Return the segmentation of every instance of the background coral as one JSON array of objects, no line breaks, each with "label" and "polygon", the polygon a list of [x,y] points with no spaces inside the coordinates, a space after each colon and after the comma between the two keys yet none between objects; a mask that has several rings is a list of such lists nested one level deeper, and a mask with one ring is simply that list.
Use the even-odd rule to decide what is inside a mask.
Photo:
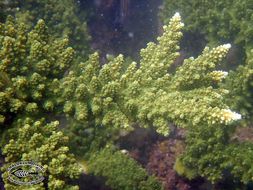
[{"label": "background coral", "polygon": [[0,55],[1,59],[0,64],[0,69],[1,75],[0,79],[1,83],[1,105],[0,103],[1,121],[2,125],[9,126],[15,117],[19,115],[29,115],[30,117],[38,115],[46,112],[50,113],[55,109],[58,103],[56,94],[59,92],[59,81],[63,76],[66,69],[70,67],[74,53],[74,49],[67,47],[68,43],[68,39],[55,40],[48,35],[46,26],[43,20],[39,20],[35,28],[28,33],[24,24],[17,24],[10,16],[5,24],[0,24]]},{"label": "background coral", "polygon": [[163,189],[161,185],[157,181],[154,176],[149,176],[145,170],[139,166],[137,162],[130,158],[122,152],[113,150],[113,147],[107,147],[97,153],[92,155],[88,163],[89,167],[88,168],[89,172],[93,173],[100,176],[106,177],[106,184],[110,186],[113,189],[119,189],[126,190],[130,189],[145,190],[155,190],[153,189],[159,190]]},{"label": "background coral", "polygon": [[[36,26],[30,31],[26,31],[26,25],[19,23],[17,24],[12,17],[8,17],[6,22],[0,24],[0,58],[1,56],[0,69],[1,76],[0,78],[1,90],[0,94],[1,132],[1,149],[5,158],[5,168],[9,164],[21,160],[34,159],[42,164],[46,167],[48,178],[44,185],[39,185],[38,189],[44,189],[49,185],[51,189],[67,187],[68,177],[75,178],[80,174],[79,166],[76,165],[74,157],[69,154],[66,145],[68,145],[66,138],[61,132],[57,132],[56,123],[46,124],[42,121],[38,121],[42,115],[50,121],[53,113],[56,114],[59,103],[57,100],[60,80],[64,75],[65,70],[70,67],[74,52],[73,48],[67,47],[68,43],[68,39],[56,40],[48,35],[46,26],[43,20],[39,20]],[[17,187],[7,183],[7,173],[3,175],[6,189],[16,189]],[[24,120],[28,116],[35,119],[35,124],[30,120]],[[48,145],[52,145],[51,150]],[[61,165],[58,169],[55,168]]]},{"label": "background coral", "polygon": [[69,38],[70,42],[70,45],[74,48],[78,55],[86,58],[90,50],[89,44],[90,36],[89,36],[86,22],[87,20],[87,10],[79,10],[77,5],[77,1],[73,0],[64,0],[60,2],[56,0],[48,0],[44,1],[36,0],[28,0],[24,1],[18,1],[18,11],[15,12],[15,16],[19,22],[23,22],[29,24],[31,28],[35,22],[36,23],[38,19],[44,19],[49,29],[50,34],[60,38],[65,37]]},{"label": "background coral", "polygon": [[173,15],[175,11],[179,11],[183,17],[186,24],[186,30],[193,33],[198,32],[203,33],[207,38],[210,43],[214,44],[228,42],[232,42],[241,46],[246,50],[252,49],[253,32],[252,34],[253,29],[251,23],[253,20],[252,13],[253,5],[252,1],[244,0],[227,0],[219,1],[215,0],[207,1],[196,0],[192,1],[182,1],[184,0],[175,1],[165,0],[163,9],[161,13],[161,17],[164,22],[167,23],[169,22],[169,18]]},{"label": "background coral", "polygon": [[224,84],[230,92],[229,94],[230,94],[228,98],[226,98],[227,101],[229,105],[240,112],[243,116],[243,124],[251,125],[252,124],[253,116],[253,111],[252,113],[253,107],[253,75],[253,49],[252,49],[248,52],[247,59],[245,65],[239,65],[237,69],[235,71],[231,71],[226,79]]},{"label": "background coral", "polygon": [[[252,157],[252,152],[253,144],[250,142],[239,142],[235,140],[231,140],[231,135],[235,131],[235,126],[225,126],[216,125],[212,126],[199,126],[191,129],[188,133],[186,140],[186,147],[185,151],[179,158],[182,164],[187,167],[188,171],[197,172],[201,176],[206,178],[213,183],[217,183],[218,182],[226,179],[230,179],[230,184],[232,183],[231,180],[233,180],[233,184],[240,184],[241,188],[245,188],[249,184],[252,182],[252,168],[249,164]],[[231,178],[232,173],[232,179]]]},{"label": "background coral", "polygon": [[70,179],[78,178],[82,170],[75,160],[74,155],[69,154],[69,148],[66,146],[68,142],[68,138],[64,136],[62,132],[57,131],[57,127],[59,123],[57,121],[46,124],[44,119],[36,121],[31,120],[30,118],[27,118],[23,121],[19,120],[17,125],[18,133],[13,134],[12,139],[7,143],[3,149],[3,153],[5,156],[5,167],[1,169],[6,172],[2,176],[4,180],[6,190],[17,189],[31,189],[31,187],[27,187],[21,186],[17,187],[17,186],[9,182],[8,177],[8,171],[5,170],[9,164],[24,160],[31,160],[42,166],[45,170],[45,173],[42,175],[45,177],[44,181],[39,184],[32,186],[33,189],[70,189],[74,190],[78,189],[78,186],[73,186],[68,184]]}]

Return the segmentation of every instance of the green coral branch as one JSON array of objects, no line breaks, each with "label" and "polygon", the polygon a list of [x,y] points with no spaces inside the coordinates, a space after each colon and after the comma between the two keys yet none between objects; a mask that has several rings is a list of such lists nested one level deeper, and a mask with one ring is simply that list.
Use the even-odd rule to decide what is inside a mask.
[{"label": "green coral branch", "polygon": [[206,1],[198,0],[190,1],[178,0],[180,1],[169,0],[165,0],[160,16],[163,22],[168,23],[169,19],[174,13],[175,10],[181,13],[183,17],[186,24],[186,30],[193,32],[200,32],[206,35],[207,38],[210,43],[215,44],[219,43],[219,41],[229,41],[239,45],[244,48],[248,49],[252,48],[253,29],[250,23],[253,21],[252,13],[253,6],[253,2],[246,0],[226,0],[220,1],[216,0]]},{"label": "green coral branch", "polygon": [[69,38],[71,46],[74,48],[79,56],[86,57],[90,51],[89,45],[90,37],[88,31],[86,20],[87,20],[87,15],[86,11],[79,10],[77,4],[74,0],[64,0],[60,2],[56,0],[47,0],[43,1],[35,0],[29,0],[18,2],[19,9],[15,12],[15,16],[19,22],[27,23],[31,28],[33,25],[33,23],[37,22],[38,18],[45,20],[49,29],[50,34],[57,38]]},{"label": "green coral branch", "polygon": [[[61,189],[65,188],[72,189],[79,189],[75,186],[71,187],[68,183],[70,178],[77,178],[81,171],[76,163],[73,155],[69,154],[67,138],[60,132],[56,128],[58,122],[47,124],[38,118],[45,117],[50,120],[50,114],[56,115],[57,111],[57,106],[60,106],[57,95],[59,92],[59,83],[65,72],[71,66],[74,55],[74,50],[68,46],[68,39],[55,39],[49,35],[44,21],[40,19],[31,31],[26,30],[26,25],[21,23],[17,23],[12,17],[8,17],[6,22],[0,24],[0,71],[1,75],[0,80],[0,107],[1,133],[1,148],[5,157],[6,166],[4,166],[5,170],[8,164],[22,160],[33,160],[39,162],[46,168],[47,172],[46,180],[44,184],[37,185],[34,189],[44,189],[48,187],[51,189]],[[18,187],[12,184],[7,180],[8,176],[7,171],[3,175],[6,189],[17,189]],[[27,117],[36,118],[34,121],[25,119]],[[25,189],[21,186],[20,189]]]},{"label": "green coral branch", "polygon": [[225,77],[226,73],[219,71],[214,71],[214,67],[225,57],[230,47],[229,43],[210,50],[207,47],[199,57],[186,60],[184,65],[178,68],[174,74],[169,74],[168,70],[178,55],[178,43],[182,35],[181,30],[183,26],[180,15],[177,12],[172,18],[169,25],[164,28],[164,34],[158,38],[157,44],[153,43],[149,43],[146,49],[141,50],[141,57],[142,57],[139,68],[136,62],[132,62],[126,69],[121,68],[124,62],[124,57],[120,55],[112,60],[101,68],[98,63],[99,57],[97,53],[91,55],[87,62],[79,65],[77,71],[70,71],[63,81],[63,102],[65,102],[64,111],[66,114],[80,122],[86,123],[91,118],[96,118],[94,124],[124,129],[129,129],[132,123],[138,122],[143,126],[152,126],[156,127],[157,131],[165,135],[169,134],[168,121],[173,122],[181,126],[193,126],[191,125],[222,123],[227,124],[235,120],[240,119],[240,115],[233,112],[223,103],[223,95],[228,92],[221,88],[216,88],[217,84]]},{"label": "green coral branch", "polygon": [[231,92],[229,96],[232,101],[228,100],[229,106],[241,113],[245,119],[246,123],[252,122],[252,83],[252,52],[253,30],[252,24],[253,20],[253,5],[252,1],[244,0],[226,0],[220,1],[216,0],[208,1],[195,0],[186,2],[182,0],[176,1],[166,0],[168,1],[164,1],[163,8],[160,14],[160,17],[164,23],[168,23],[171,16],[175,10],[179,11],[185,19],[184,21],[186,24],[185,31],[204,34],[209,43],[215,45],[221,42],[233,42],[233,44],[238,45],[241,50],[242,48],[243,55],[241,55],[237,62],[244,63],[244,66],[240,65],[235,71],[231,71],[228,76],[224,86]]},{"label": "green coral branch", "polygon": [[20,114],[23,112],[33,114],[46,111],[52,111],[58,105],[55,95],[57,93],[60,80],[63,76],[66,69],[70,67],[74,54],[74,50],[68,46],[68,39],[58,40],[52,40],[47,32],[47,28],[43,20],[39,20],[34,29],[29,32],[25,29],[25,25],[21,24],[16,24],[13,18],[9,17],[5,23],[0,25],[0,62],[1,82],[1,96],[0,113],[3,117],[2,122],[4,121],[5,114],[8,113]]}]

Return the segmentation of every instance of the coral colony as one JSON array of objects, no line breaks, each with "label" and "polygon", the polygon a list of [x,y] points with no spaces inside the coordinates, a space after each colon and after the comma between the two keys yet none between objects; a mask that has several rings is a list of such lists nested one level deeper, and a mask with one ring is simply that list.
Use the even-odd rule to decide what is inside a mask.
[{"label": "coral colony", "polygon": [[[237,131],[252,124],[252,107],[253,103],[252,86],[253,67],[252,30],[248,29],[249,17],[245,16],[244,23],[238,23],[244,14],[251,14],[251,23],[253,13],[245,12],[237,13],[242,6],[236,7],[240,1],[233,0],[236,4],[213,0],[213,4],[220,3],[204,15],[207,7],[198,4],[198,0],[190,2],[165,0],[160,15],[161,20],[167,24],[162,28],[163,32],[155,42],[149,42],[146,47],[140,50],[140,60],[134,60],[121,54],[108,56],[107,64],[101,64],[101,58],[98,52],[93,52],[89,46],[90,39],[86,23],[93,9],[86,9],[87,13],[81,13],[77,6],[81,1],[64,0],[62,4],[52,1],[29,0],[20,3],[7,1],[1,4],[0,43],[0,154],[1,177],[5,190],[75,190],[89,187],[93,183],[97,184],[89,189],[138,190],[164,190],[176,187],[185,190],[193,188],[198,189],[192,182],[217,187],[228,180],[232,181],[227,189],[246,189],[253,181],[253,141],[237,141]],[[44,168],[43,181],[32,185],[17,185],[9,180],[9,166],[20,161],[32,161]],[[199,32],[200,27],[209,44],[197,56],[186,58],[175,70],[171,69],[177,58],[181,55],[180,44],[185,31]],[[241,62],[247,62],[232,71],[224,71],[218,68],[225,61],[231,46],[229,40],[234,44],[238,44],[244,53]],[[144,139],[138,146],[126,146],[133,135],[139,130],[147,131],[157,138],[155,143],[143,134],[134,139],[135,143]],[[122,1],[122,11],[127,11],[126,17],[131,14],[130,1]],[[221,18],[220,27],[215,27],[215,17]],[[27,182],[31,179],[27,176],[14,179]],[[227,44],[217,46],[221,36]],[[228,23],[230,9],[234,19]],[[185,19],[185,27],[181,20],[181,12]],[[238,36],[233,34],[235,30],[240,31]],[[109,0],[110,6],[114,5],[113,0]],[[224,12],[219,16],[222,5]],[[96,181],[86,182],[91,179]]]}]

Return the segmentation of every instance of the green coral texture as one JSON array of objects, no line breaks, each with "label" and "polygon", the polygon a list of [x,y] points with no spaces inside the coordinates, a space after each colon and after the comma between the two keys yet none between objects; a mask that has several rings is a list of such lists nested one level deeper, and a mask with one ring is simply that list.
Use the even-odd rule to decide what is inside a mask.
[{"label": "green coral texture", "polygon": [[[241,143],[231,141],[231,137],[237,127],[235,121],[240,120],[242,116],[245,121],[250,114],[252,95],[250,91],[252,87],[252,50],[248,50],[249,42],[238,38],[230,39],[247,48],[247,65],[239,67],[236,71],[229,73],[228,79],[223,83],[228,73],[220,70],[215,69],[225,58],[231,46],[230,44],[220,45],[214,48],[205,47],[200,56],[187,58],[174,72],[168,72],[179,55],[179,45],[184,25],[181,21],[181,16],[177,13],[168,20],[168,24],[163,27],[163,35],[157,38],[157,42],[149,42],[146,47],[140,51],[140,61],[128,63],[122,54],[108,60],[107,64],[101,66],[99,54],[94,53],[85,58],[88,52],[86,45],[88,37],[85,22],[68,15],[75,15],[74,1],[65,0],[64,3],[55,5],[55,1],[31,1],[19,2],[20,9],[16,15],[16,19],[10,16],[0,26],[0,128],[1,142],[0,146],[4,159],[4,165],[1,169],[3,173],[2,177],[7,190],[18,189],[80,189],[74,183],[74,179],[78,179],[82,172],[104,177],[107,185],[113,189],[140,190],[163,189],[162,184],[135,161],[113,144],[119,139],[122,132],[128,132],[133,130],[136,123],[140,126],[146,128],[153,128],[160,134],[166,136],[170,135],[169,123],[182,127],[187,131],[185,152],[178,158],[174,168],[181,174],[191,179],[201,175],[214,183],[222,179],[224,171],[228,171],[237,179],[246,184],[252,181],[253,171],[252,167],[253,147],[251,143]],[[21,161],[32,160],[44,167],[46,180],[37,185],[22,187],[11,183],[8,179],[7,169],[10,163]],[[247,27],[241,33],[250,39],[250,28],[241,22],[241,26],[234,26],[233,30],[239,30],[242,26]],[[87,171],[81,171],[80,159],[87,161]],[[214,32],[226,38],[227,34],[221,31],[207,31],[211,36]],[[28,8],[35,5],[39,10],[32,10]],[[233,103],[229,99],[230,95],[234,97]],[[189,29],[193,29],[193,25],[189,25]],[[241,111],[241,103],[245,109]],[[239,96],[241,90],[243,96]],[[244,13],[249,14],[250,10]],[[74,25],[74,30],[70,29]],[[224,11],[225,15],[229,13]]]},{"label": "green coral texture", "polygon": [[[5,156],[5,161],[8,163],[14,163],[23,160],[32,160],[37,163],[41,165],[46,171],[45,175],[47,179],[47,187],[50,189],[78,189],[78,187],[69,185],[66,182],[68,178],[78,178],[81,172],[80,166],[79,166],[74,157],[74,155],[69,153],[69,148],[66,146],[68,142],[68,137],[64,136],[63,132],[57,131],[58,121],[53,122],[49,123],[45,123],[44,119],[34,121],[27,117],[24,121],[18,121],[17,128],[18,126],[18,134],[12,139],[10,139],[3,149],[3,153]],[[8,172],[4,172],[3,177],[5,180],[5,189],[17,189],[17,186],[12,184],[7,180],[8,176]],[[41,184],[33,185],[32,189],[45,189],[45,185]],[[18,189],[26,189],[23,185]],[[31,189],[29,186],[27,189]]]},{"label": "green coral texture", "polygon": [[[244,65],[240,65],[234,71],[230,71],[225,81],[221,86],[228,89],[230,93],[224,98],[227,105],[241,113],[243,119],[240,125],[252,125],[252,119],[252,63],[253,52],[252,49],[253,29],[251,24],[253,20],[253,5],[252,1],[243,0],[223,1],[201,1],[196,0],[192,1],[165,1],[161,17],[164,22],[168,22],[167,17],[176,10],[183,14],[187,25],[186,30],[199,33],[204,34],[209,43],[216,44],[222,41],[229,41],[239,46],[243,51],[245,56],[238,61],[244,62]],[[246,184],[252,181],[252,168],[249,160],[252,158],[252,143],[248,142],[231,142],[230,138],[236,126],[226,127],[214,127],[210,126],[207,128],[202,127],[192,128],[187,139],[187,146],[185,154],[179,162],[184,164],[186,168],[190,168],[196,172],[214,182],[223,178],[224,172],[222,171],[228,170],[238,179]],[[183,171],[181,167],[178,171]]]},{"label": "green coral texture", "polygon": [[180,12],[186,24],[186,30],[193,32],[197,31],[206,35],[207,39],[212,43],[218,43],[221,41],[228,41],[242,46],[249,49],[252,48],[253,32],[253,28],[251,24],[253,20],[252,13],[253,15],[253,5],[252,1],[248,0],[225,0],[221,1],[215,0],[207,1],[199,0],[187,1],[181,0],[177,1],[173,0],[165,0],[163,9],[160,15],[162,19],[166,24],[168,22],[171,15],[176,11]]},{"label": "green coral texture", "polygon": [[158,132],[164,135],[169,135],[168,121],[171,121],[183,127],[190,125],[222,123],[227,124],[236,119],[237,114],[231,111],[223,102],[223,97],[228,91],[221,88],[215,88],[212,84],[220,81],[223,77],[224,73],[221,71],[215,71],[215,65],[219,64],[229,50],[230,44],[222,45],[213,49],[205,48],[203,52],[199,57],[187,59],[182,67],[178,68],[175,74],[169,74],[167,70],[179,54],[177,51],[179,48],[178,44],[182,34],[180,30],[183,26],[179,15],[175,15],[168,26],[164,28],[164,35],[158,38],[158,43],[149,43],[146,49],[141,49],[141,60],[138,67],[136,62],[132,62],[127,69],[122,70],[122,66],[124,62],[123,56],[120,55],[109,62],[100,69],[97,53],[93,54],[87,62],[79,64],[77,71],[70,71],[63,81],[64,112],[68,115],[72,116],[76,121],[86,123],[91,118],[95,119],[95,125],[101,125],[105,126],[125,129],[131,127],[131,123],[138,121],[143,127],[154,126]]},{"label": "green coral texture", "polygon": [[163,4],[163,8],[160,14],[161,19],[164,23],[168,23],[169,18],[176,11],[180,12],[182,15],[186,24],[185,31],[196,33],[203,34],[209,43],[213,45],[219,44],[221,42],[229,42],[237,45],[242,53],[242,57],[237,61],[245,64],[243,66],[240,65],[235,71],[229,73],[225,86],[230,91],[232,96],[237,101],[230,102],[230,106],[237,110],[243,115],[246,120],[252,119],[252,109],[253,107],[251,98],[252,96],[252,53],[253,29],[252,25],[253,19],[253,2],[249,0],[226,0],[220,1],[216,0],[208,1],[195,0],[191,1],[182,1],[184,0],[174,1],[166,0]]},{"label": "green coral texture", "polygon": [[[16,24],[12,17],[8,17],[7,22],[0,25],[1,31],[1,98],[1,143],[3,147],[2,151],[5,156],[5,160],[6,166],[11,163],[30,158],[36,160],[47,168],[48,178],[48,186],[51,189],[61,189],[70,186],[63,181],[69,178],[77,178],[81,172],[73,156],[68,152],[67,141],[62,132],[57,132],[57,123],[44,124],[40,119],[42,115],[46,116],[54,110],[58,104],[56,99],[57,87],[62,76],[72,60],[74,52],[73,48],[67,47],[68,39],[56,40],[48,35],[46,26],[43,20],[39,20],[34,29],[28,32],[24,24]],[[16,189],[17,187],[10,184],[6,180],[6,189]],[[32,119],[26,119],[27,116],[35,119],[34,124]],[[38,189],[44,189],[43,185],[39,185]],[[3,176],[9,177],[5,173]],[[30,146],[27,146],[28,141]],[[61,165],[58,169],[55,168]]]},{"label": "green coral texture", "polygon": [[247,58],[244,65],[239,65],[235,71],[230,71],[229,75],[226,80],[224,85],[225,87],[226,85],[230,92],[230,97],[232,98],[227,98],[227,101],[229,105],[236,110],[237,110],[242,114],[244,119],[244,123],[248,124],[252,123],[253,117],[252,109],[253,107],[252,96],[253,98],[253,49],[250,49],[247,54]]},{"label": "green coral texture", "polygon": [[18,1],[16,2],[18,10],[13,14],[19,22],[29,23],[30,27],[31,27],[37,22],[38,18],[46,21],[49,28],[49,32],[56,37],[69,37],[71,46],[74,48],[78,55],[86,57],[89,51],[89,43],[90,37],[88,33],[87,25],[86,20],[87,15],[84,11],[80,11],[77,6],[77,2],[73,0],[64,0],[59,3],[58,1],[54,0],[48,0],[44,1],[36,0],[28,0],[24,1]]},{"label": "green coral texture", "polygon": [[5,24],[0,25],[1,30],[0,34],[1,48],[0,52],[1,62],[0,70],[1,74],[1,125],[7,125],[12,118],[8,118],[8,116],[13,115],[26,114],[35,115],[40,113],[49,112],[55,109],[57,105],[56,95],[59,83],[66,69],[70,67],[74,52],[73,48],[67,47],[68,39],[57,40],[50,38],[47,32],[47,28],[43,20],[39,20],[34,29],[29,32],[26,31],[25,25],[15,23],[12,17],[9,17]]},{"label": "green coral texture", "polygon": [[[138,165],[138,163],[132,159],[129,159],[127,155],[122,152],[114,150],[113,147],[108,146],[103,149],[98,153],[91,156],[90,160],[87,165],[89,165],[88,170],[95,175],[103,176],[108,178],[107,183],[112,189],[133,190],[131,189],[148,190],[162,190],[161,184],[158,183],[154,176],[148,176],[146,171]],[[115,176],[121,176],[116,178]],[[96,167],[99,165],[101,167]]]}]

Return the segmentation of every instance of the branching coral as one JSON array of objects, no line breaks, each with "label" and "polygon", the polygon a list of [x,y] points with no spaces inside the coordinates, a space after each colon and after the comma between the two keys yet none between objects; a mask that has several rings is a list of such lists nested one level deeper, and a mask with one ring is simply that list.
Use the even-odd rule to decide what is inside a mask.
[{"label": "branching coral", "polygon": [[251,83],[252,77],[252,63],[253,31],[252,23],[253,21],[253,5],[252,1],[244,0],[229,0],[217,1],[219,0],[205,1],[198,0],[190,1],[184,1],[182,0],[176,1],[166,0],[163,9],[161,12],[161,18],[166,24],[173,13],[176,10],[182,14],[185,20],[186,26],[186,31],[195,32],[204,34],[210,44],[217,44],[220,42],[232,42],[243,49],[242,54],[237,62],[241,63],[245,62],[244,66],[239,66],[236,71],[232,72],[228,75],[226,84],[225,85],[232,93],[228,96],[233,98],[229,105],[242,113],[245,119],[251,121],[252,119],[252,87]]},{"label": "branching coral", "polygon": [[[5,169],[9,163],[14,163],[23,160],[32,160],[37,163],[41,165],[46,170],[44,175],[46,179],[41,183],[32,187],[34,189],[44,189],[47,187],[50,189],[78,189],[78,186],[72,186],[66,183],[69,179],[77,178],[81,172],[80,166],[76,162],[74,155],[70,154],[67,146],[68,138],[64,136],[62,132],[57,131],[57,127],[59,123],[57,121],[46,124],[43,119],[36,121],[31,120],[30,118],[27,118],[23,121],[19,120],[17,125],[19,129],[18,128],[18,133],[14,134],[15,138],[11,139],[8,144],[6,144],[3,150],[3,154],[5,155]],[[32,189],[29,187],[20,186],[18,187],[8,181],[8,171],[3,169],[5,172],[3,175],[6,190],[17,189]]]},{"label": "branching coral", "polygon": [[[0,90],[1,136],[1,148],[5,157],[6,163],[11,163],[22,160],[28,160],[32,159],[37,161],[44,165],[47,169],[48,183],[37,187],[44,190],[46,185],[52,189],[61,189],[67,186],[68,177],[75,178],[80,173],[79,168],[74,162],[74,158],[68,152],[66,136],[65,138],[61,132],[57,132],[56,123],[46,124],[41,121],[33,122],[29,120],[23,120],[28,116],[37,120],[42,116],[50,118],[50,113],[56,113],[58,103],[57,99],[58,97],[60,80],[63,76],[65,71],[70,66],[74,53],[73,48],[67,47],[68,43],[68,39],[56,40],[48,35],[46,26],[43,20],[39,20],[34,29],[28,32],[24,24],[16,24],[13,18],[9,17],[5,23],[0,25]],[[5,172],[4,177],[6,189],[17,189],[17,187],[12,185],[7,182],[7,175]]]},{"label": "branching coral", "polygon": [[234,120],[240,119],[240,115],[230,111],[224,103],[223,96],[228,92],[220,88],[216,88],[214,84],[220,81],[223,77],[222,73],[218,71],[214,71],[215,66],[222,60],[230,48],[229,44],[220,46],[213,49],[205,48],[202,54],[198,57],[185,60],[184,65],[178,68],[174,74],[168,74],[168,70],[171,65],[178,55],[178,44],[182,34],[180,30],[184,26],[178,13],[171,20],[169,26],[164,27],[164,35],[158,38],[158,43],[149,43],[146,49],[141,49],[141,60],[138,68],[136,61],[132,63],[123,71],[122,66],[124,62],[124,57],[120,55],[109,62],[100,69],[99,62],[99,58],[97,53],[93,54],[86,63],[81,63],[76,70],[70,72],[64,79],[62,87],[65,105],[64,112],[79,122],[86,123],[93,119],[96,126],[104,126],[125,129],[129,129],[132,123],[138,122],[143,126],[155,126],[158,132],[168,136],[169,131],[167,121],[173,122],[183,127],[191,125],[222,123],[227,124]]},{"label": "branching coral", "polygon": [[78,10],[76,2],[73,0],[62,0],[64,1],[50,0],[43,1],[37,0],[28,0],[24,1],[19,1],[19,11],[16,12],[15,15],[19,22],[30,23],[31,28],[35,22],[36,23],[38,19],[42,19],[46,21],[46,23],[49,28],[49,32],[56,37],[69,37],[71,46],[77,51],[78,55],[87,56],[89,52],[89,44],[90,36],[88,35],[88,31],[86,23],[86,12]]},{"label": "branching coral", "polygon": [[119,129],[130,129],[131,125],[136,122],[140,123],[143,127],[154,126],[159,133],[164,135],[168,135],[169,131],[167,122],[173,122],[181,127],[186,127],[189,132],[187,139],[187,148],[185,153],[182,158],[183,159],[181,167],[187,167],[187,171],[194,174],[194,176],[200,175],[205,177],[214,182],[222,178],[222,174],[224,170],[228,170],[231,168],[224,165],[228,159],[229,155],[223,157],[223,151],[229,143],[229,137],[233,132],[233,128],[226,126],[236,120],[241,119],[241,115],[235,112],[231,111],[225,103],[224,97],[228,94],[228,91],[218,86],[222,80],[228,73],[214,70],[215,66],[224,58],[230,47],[229,43],[213,49],[205,48],[203,52],[199,57],[186,59],[181,67],[177,68],[174,74],[168,74],[168,69],[178,55],[177,51],[179,48],[177,45],[179,40],[182,35],[180,31],[183,25],[180,21],[180,17],[177,13],[171,20],[169,26],[164,27],[164,35],[158,38],[158,43],[149,43],[146,49],[141,50],[141,60],[139,64],[133,62],[125,69],[121,69],[124,62],[123,56],[121,55],[113,59],[106,65],[100,68],[98,54],[91,55],[88,61],[79,65],[76,69],[70,72],[63,81],[63,91],[64,111],[70,118],[74,118],[74,122],[86,124],[93,122],[96,128],[108,128],[108,131]]},{"label": "branching coral", "polygon": [[33,30],[28,33],[25,28],[25,25],[15,23],[13,19],[9,17],[5,24],[0,24],[0,71],[1,75],[0,80],[0,85],[1,91],[0,96],[1,124],[7,123],[8,125],[10,120],[14,118],[10,115],[25,114],[29,114],[30,117],[37,114],[54,110],[57,104],[57,98],[56,94],[59,90],[59,80],[63,75],[65,71],[70,65],[74,54],[74,50],[68,46],[68,39],[56,40],[51,39],[47,33],[47,28],[43,20],[39,20]]},{"label": "branching coral", "polygon": [[[69,172],[73,172],[73,177],[78,173],[71,157],[64,156],[59,158],[52,151],[50,138],[57,138],[52,143],[60,143],[63,147],[63,154],[67,154],[64,138],[61,132],[57,132],[53,124],[46,124],[45,129],[39,120],[41,114],[46,117],[48,113],[64,112],[70,120],[70,126],[67,130],[77,132],[78,136],[73,136],[79,146],[87,146],[83,143],[93,144],[97,150],[88,153],[98,153],[90,158],[94,173],[107,177],[111,186],[117,188],[133,187],[131,179],[126,183],[120,178],[125,175],[119,169],[113,169],[120,163],[124,163],[131,168],[131,174],[127,174],[126,178],[137,173],[136,184],[139,189],[160,188],[155,179],[149,176],[125,155],[105,150],[99,150],[114,140],[114,135],[124,130],[131,130],[132,124],[137,123],[144,127],[154,127],[160,134],[169,135],[168,122],[172,122],[179,126],[187,128],[192,136],[188,142],[188,147],[183,164],[191,163],[194,158],[199,156],[198,174],[209,177],[212,181],[213,171],[204,173],[209,170],[208,165],[201,163],[206,154],[206,147],[196,155],[190,151],[202,150],[198,140],[208,135],[207,148],[216,155],[216,145],[223,148],[227,141],[228,132],[221,131],[227,127],[225,126],[242,117],[237,113],[231,111],[225,103],[224,96],[229,92],[218,85],[225,76],[225,72],[214,70],[216,65],[225,57],[230,47],[229,43],[213,49],[205,48],[200,57],[186,59],[181,67],[177,68],[174,74],[167,72],[179,54],[179,41],[182,36],[181,30],[183,26],[180,15],[176,13],[170,21],[169,25],[164,27],[164,34],[157,39],[157,43],[149,43],[146,48],[141,50],[141,59],[139,64],[133,62],[126,68],[124,64],[124,57],[120,55],[110,60],[108,64],[100,67],[98,54],[94,52],[86,62],[69,69],[73,56],[73,49],[67,47],[67,40],[54,40],[48,36],[44,21],[40,20],[32,31],[27,33],[23,24],[16,27],[10,19],[4,24],[0,25],[0,41],[1,47],[0,54],[1,62],[0,66],[1,76],[0,96],[2,121],[4,125],[11,124],[14,129],[19,129],[19,134],[15,136],[10,132],[5,148],[6,161],[13,159],[26,159],[29,154],[34,160],[38,157],[37,153],[24,146],[23,142],[35,143],[33,149],[47,148],[42,154],[48,154],[49,159],[45,160],[41,159],[41,163],[48,166],[53,163],[64,165]],[[56,172],[57,183],[51,183],[50,176],[48,185],[51,189],[65,186],[65,181],[58,181],[58,172],[64,172],[60,166],[60,171],[55,168],[49,172]],[[19,119],[24,119],[26,115],[35,118],[35,122],[22,123]],[[214,169],[215,174],[219,173],[224,167]],[[20,152],[13,147],[21,145]],[[82,140],[84,134],[88,136],[88,140]],[[17,139],[18,144],[10,139]],[[104,166],[111,171],[104,171]],[[31,133],[25,129],[32,128]],[[35,137],[42,139],[39,143]],[[57,162],[58,158],[65,163]],[[213,129],[219,130],[213,134]],[[115,181],[110,181],[116,175]],[[226,161],[222,158],[219,163]],[[41,146],[40,142],[46,143]],[[220,177],[215,176],[214,180]],[[45,130],[49,126],[49,131]],[[119,183],[114,184],[119,179]]]},{"label": "branching coral", "polygon": [[206,1],[199,0],[187,1],[181,0],[177,1],[173,0],[168,0],[164,2],[164,7],[161,13],[161,18],[166,24],[174,13],[175,10],[180,12],[185,20],[186,25],[186,30],[193,32],[198,31],[205,34],[211,43],[216,44],[222,41],[229,41],[234,43],[240,45],[246,49],[250,49],[252,47],[253,33],[253,28],[251,24],[253,20],[253,5],[252,1],[246,0],[226,0],[220,1],[216,0]]}]

